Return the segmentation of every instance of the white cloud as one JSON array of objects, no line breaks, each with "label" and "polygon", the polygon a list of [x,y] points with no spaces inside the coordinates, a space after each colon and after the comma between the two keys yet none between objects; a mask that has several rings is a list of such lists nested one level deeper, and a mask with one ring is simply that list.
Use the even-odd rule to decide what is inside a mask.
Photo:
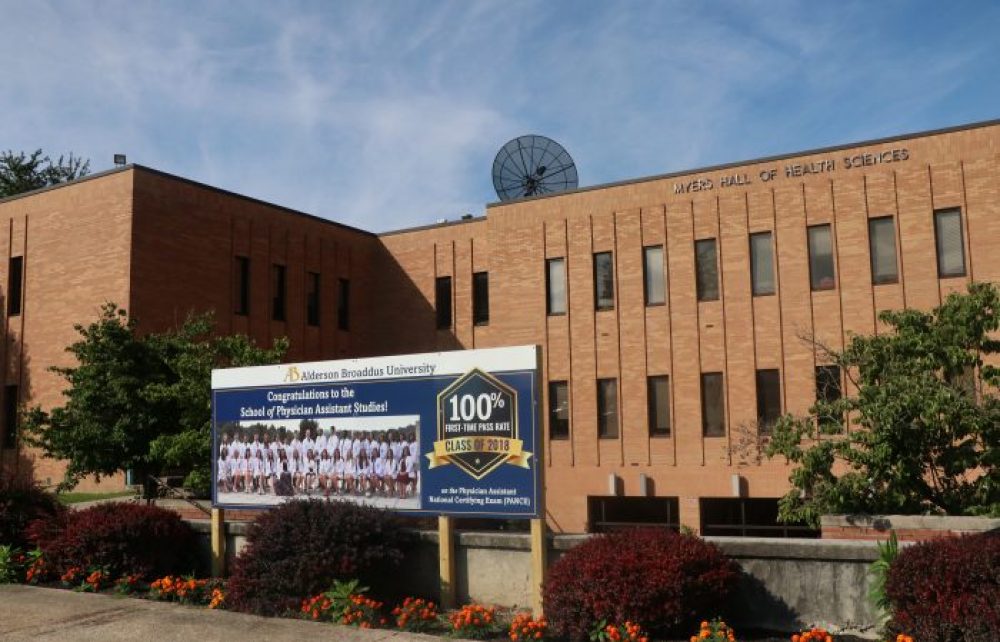
[{"label": "white cloud", "polygon": [[0,57],[11,62],[0,68],[0,148],[72,151],[92,159],[93,169],[109,167],[112,153],[125,151],[133,161],[376,231],[480,211],[494,197],[489,174],[494,153],[507,139],[522,133],[542,133],[561,141],[576,159],[584,185],[991,117],[1000,92],[990,73],[1000,47],[987,29],[998,10],[984,7],[978,21],[961,21],[933,3],[849,3],[832,6],[790,2],[728,3],[547,2],[211,3],[58,3],[0,0]]}]

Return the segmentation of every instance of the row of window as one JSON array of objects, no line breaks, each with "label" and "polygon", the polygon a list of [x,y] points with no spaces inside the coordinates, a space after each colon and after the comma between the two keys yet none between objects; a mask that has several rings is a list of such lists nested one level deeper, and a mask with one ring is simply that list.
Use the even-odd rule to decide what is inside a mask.
[{"label": "row of window", "polygon": [[[488,325],[490,316],[489,309],[489,272],[473,272],[472,291],[473,324],[477,326]],[[447,329],[452,327],[453,323],[452,288],[452,276],[442,276],[435,279],[435,297],[436,325],[438,329]]]},{"label": "row of window", "polygon": [[[934,217],[938,271],[940,278],[964,276],[966,272],[961,213],[960,208],[935,211]],[[887,216],[869,219],[868,232],[873,284],[896,283],[899,279],[894,218]],[[807,227],[810,284],[813,291],[833,289],[837,286],[831,224],[821,224]],[[771,230],[749,234],[751,288],[753,296],[773,295],[777,290],[773,237]],[[695,240],[696,288],[698,301],[717,301],[720,295],[717,242],[715,238]],[[663,245],[643,247],[643,270],[645,302],[647,306],[662,305],[666,299]],[[611,251],[593,254],[594,301],[596,310],[614,309],[614,261]],[[565,314],[567,305],[565,257],[557,257],[546,260],[547,314],[552,315]]]},{"label": "row of window", "polygon": [[[724,377],[719,371],[701,374],[702,434],[706,437],[721,437],[726,435]],[[756,370],[757,418],[759,432],[767,435],[782,413],[781,378],[779,369]],[[669,437],[671,433],[670,392],[669,375],[647,376],[647,429],[650,437]],[[616,439],[619,435],[619,418],[617,378],[597,379],[597,414],[598,436],[603,439]],[[551,439],[568,439],[570,435],[570,398],[569,381],[550,381],[548,385],[548,403],[549,433]],[[835,365],[822,365],[815,368],[816,399],[831,402],[840,399],[842,393],[840,368]]]},{"label": "row of window", "polygon": [[[235,256],[235,314],[247,317],[250,313],[251,289],[251,270],[249,257]],[[275,321],[285,321],[287,304],[287,269],[285,265],[274,263],[271,267],[271,319]],[[316,272],[306,272],[306,323],[310,326],[319,326],[321,313],[321,274]],[[337,325],[340,330],[349,330],[350,308],[350,281],[345,278],[339,278],[337,296]]]}]

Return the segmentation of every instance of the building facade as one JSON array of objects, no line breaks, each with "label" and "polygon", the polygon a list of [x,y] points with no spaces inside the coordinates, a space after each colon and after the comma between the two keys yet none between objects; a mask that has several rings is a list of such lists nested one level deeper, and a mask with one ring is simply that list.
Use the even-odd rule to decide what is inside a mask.
[{"label": "building facade", "polygon": [[788,490],[788,464],[759,457],[759,447],[775,417],[785,412],[805,413],[819,395],[851,394],[847,382],[823,351],[842,348],[850,335],[878,333],[878,312],[906,307],[929,309],[973,280],[1000,282],[1000,121],[949,129],[660,176],[487,206],[486,217],[375,235],[135,165],[0,202],[0,221],[6,221],[5,323],[4,466],[30,466],[43,481],[60,477],[60,465],[18,448],[12,400],[49,405],[59,400],[59,382],[45,367],[68,362],[63,348],[75,338],[72,324],[91,320],[105,299],[122,303],[148,331],[172,326],[191,310],[215,310],[221,332],[245,332],[263,343],[287,334],[292,342],[290,361],[527,344],[542,346],[546,483],[548,524],[559,533],[612,528],[623,522],[682,524],[707,534],[804,534],[775,524],[776,500]]}]

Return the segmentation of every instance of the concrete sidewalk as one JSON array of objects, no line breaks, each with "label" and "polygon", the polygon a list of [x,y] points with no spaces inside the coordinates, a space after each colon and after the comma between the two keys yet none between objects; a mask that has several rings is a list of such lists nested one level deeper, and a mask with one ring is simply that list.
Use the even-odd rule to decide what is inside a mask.
[{"label": "concrete sidewalk", "polygon": [[299,642],[304,639],[328,639],[348,642],[440,642],[441,638],[420,634],[381,630],[362,630],[344,626],[282,618],[267,618],[140,599],[89,594],[19,585],[0,585],[0,640],[70,640],[77,641],[142,640],[200,642],[258,639]]}]

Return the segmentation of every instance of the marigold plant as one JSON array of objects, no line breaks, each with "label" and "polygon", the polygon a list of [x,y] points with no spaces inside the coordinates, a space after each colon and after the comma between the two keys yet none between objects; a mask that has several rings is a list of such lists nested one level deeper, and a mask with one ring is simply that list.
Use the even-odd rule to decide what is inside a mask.
[{"label": "marigold plant", "polygon": [[225,608],[225,594],[224,589],[220,586],[216,586],[212,588],[210,595],[210,600],[208,606],[209,609],[221,609]]},{"label": "marigold plant", "polygon": [[825,629],[814,627],[812,629],[796,634],[791,637],[791,642],[833,642],[834,638]]},{"label": "marigold plant", "polygon": [[102,569],[92,569],[84,579],[82,584],[76,589],[85,592],[99,592],[110,584],[110,579],[107,573]]},{"label": "marigold plant", "polygon": [[467,604],[447,616],[451,626],[451,633],[457,637],[477,639],[485,639],[498,635],[501,630],[496,620],[496,612],[494,607],[488,607],[478,604]]},{"label": "marigold plant", "polygon": [[348,604],[337,621],[338,623],[367,629],[386,624],[387,620],[382,615],[381,611],[383,603],[362,595],[352,595]]},{"label": "marigold plant", "polygon": [[545,640],[548,636],[548,623],[544,616],[536,619],[529,612],[521,612],[516,614],[511,624],[508,635],[509,639],[515,642],[537,640]]},{"label": "marigold plant", "polygon": [[431,630],[437,627],[439,623],[439,614],[435,603],[422,598],[406,597],[403,602],[392,610],[396,625],[399,629],[414,632],[422,632]]},{"label": "marigold plant", "polygon": [[190,577],[167,576],[156,580],[150,584],[150,598],[167,601],[176,601],[181,603],[207,605],[211,599],[212,590],[216,586],[210,586],[209,580]]},{"label": "marigold plant", "polygon": [[736,642],[735,631],[723,621],[719,619],[709,621],[702,621],[700,624],[700,629],[697,635],[691,636],[691,642]]},{"label": "marigold plant", "polygon": [[300,611],[304,617],[315,621],[329,619],[329,613],[333,604],[329,597],[324,594],[320,594],[303,600]]},{"label": "marigold plant", "polygon": [[627,620],[624,624],[606,624],[597,637],[602,640],[610,642],[649,642],[649,637],[647,633],[643,631],[640,625]]},{"label": "marigold plant", "polygon": [[115,592],[120,595],[131,595],[140,592],[144,587],[142,582],[143,578],[140,574],[131,574],[119,578],[115,584]]},{"label": "marigold plant", "polygon": [[895,638],[895,642],[914,642],[914,638],[906,634],[900,633]]},{"label": "marigold plant", "polygon": [[84,568],[77,566],[70,566],[60,577],[61,583],[68,588],[78,585],[84,572]]}]

